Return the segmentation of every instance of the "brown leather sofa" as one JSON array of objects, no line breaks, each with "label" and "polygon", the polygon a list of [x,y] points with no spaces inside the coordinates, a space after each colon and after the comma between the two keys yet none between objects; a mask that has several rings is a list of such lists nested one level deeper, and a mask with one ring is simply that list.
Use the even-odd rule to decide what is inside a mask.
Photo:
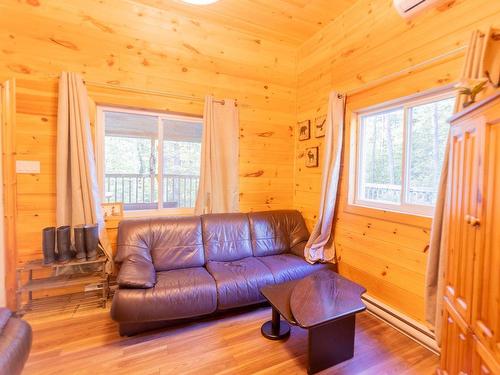
[{"label": "brown leather sofa", "polygon": [[6,308],[0,308],[0,374],[18,375],[22,372],[24,365],[28,358],[32,342],[32,331],[30,325],[25,321],[21,319],[13,317],[11,311]]},{"label": "brown leather sofa", "polygon": [[129,335],[168,324],[183,319],[209,315],[215,312],[265,302],[259,290],[265,285],[301,278],[326,266],[322,264],[311,265],[304,260],[303,253],[309,234],[302,217],[298,211],[284,210],[252,213],[213,214],[187,217],[168,217],[126,220],[120,223],[118,231],[118,246],[116,259],[121,265],[117,280],[119,287],[114,296],[111,311],[112,318],[119,323],[121,335]]}]

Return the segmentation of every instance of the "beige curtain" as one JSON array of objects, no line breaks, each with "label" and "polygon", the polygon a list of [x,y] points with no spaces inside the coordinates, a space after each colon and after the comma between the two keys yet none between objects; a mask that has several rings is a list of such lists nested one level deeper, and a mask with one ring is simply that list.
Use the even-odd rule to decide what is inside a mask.
[{"label": "beige curtain", "polygon": [[[438,343],[440,343],[442,313],[443,291],[443,285],[445,265],[445,250],[442,245],[445,202],[448,180],[449,143],[446,148],[440,180],[438,194],[431,228],[430,243],[428,255],[425,282],[425,316],[426,320],[434,329]],[[483,78],[484,76],[481,70],[482,60],[485,50],[485,34],[479,31],[474,31],[471,36],[462,72],[461,81],[465,82],[466,80]],[[459,94],[456,101],[455,111],[461,110],[466,99]]]},{"label": "beige curtain", "polygon": [[[88,96],[86,88],[82,79],[78,74],[62,72],[59,82],[58,115],[57,122],[57,195],[56,217],[57,225],[72,225],[98,223],[101,247],[110,261],[112,256],[105,228],[100,199],[90,125]],[[111,272],[112,262],[108,262],[109,266]]]},{"label": "beige curtain", "polygon": [[305,248],[305,258],[312,263],[318,261],[322,262],[335,260],[335,248],[332,233],[340,174],[340,167],[342,150],[345,110],[345,95],[334,91],[329,94],[329,101],[326,122],[326,131],[324,149],[320,206],[318,217],[308,242]]},{"label": "beige curtain", "polygon": [[206,96],[203,121],[203,129],[201,159],[201,167],[199,188],[195,208],[195,214],[214,213],[239,212],[239,118],[238,109],[234,100],[227,99],[220,101],[215,100],[212,96]]}]

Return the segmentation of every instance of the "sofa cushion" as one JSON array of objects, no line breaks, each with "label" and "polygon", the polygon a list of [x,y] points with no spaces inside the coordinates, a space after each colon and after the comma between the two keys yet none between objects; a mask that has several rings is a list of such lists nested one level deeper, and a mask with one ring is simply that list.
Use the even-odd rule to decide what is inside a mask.
[{"label": "sofa cushion", "polygon": [[139,255],[134,254],[129,256],[122,264],[116,281],[120,288],[136,288],[143,289],[152,288],[156,282],[156,273],[153,265],[151,261]]},{"label": "sofa cushion", "polygon": [[153,240],[151,246],[151,252],[153,263],[157,271],[163,271],[175,269],[204,266],[205,262],[201,225],[201,221],[199,217],[195,216],[189,217],[164,217],[155,219],[151,221],[151,231],[153,235]]},{"label": "sofa cushion", "polygon": [[270,270],[274,278],[276,283],[280,283],[293,280],[300,279],[314,272],[329,267],[325,264],[310,264],[302,258],[292,254],[282,254],[270,256],[260,257],[257,259],[265,264]]},{"label": "sofa cushion", "polygon": [[152,261],[156,271],[160,271],[203,266],[205,262],[200,218],[196,216],[190,217],[166,217],[147,219],[124,220],[120,223],[118,231],[117,262],[123,262],[129,255],[138,254]]},{"label": "sofa cushion", "polygon": [[209,261],[207,264],[207,269],[214,278],[217,284],[218,304],[218,308],[221,310],[248,305],[264,301],[264,297],[260,294],[260,288],[266,285],[274,283],[274,279],[269,269],[261,262],[256,258],[251,257],[230,262],[221,262]]},{"label": "sofa cushion", "polygon": [[215,281],[205,268],[201,267],[190,268],[158,272],[155,287],[148,289],[118,289],[114,296],[111,311],[111,315],[114,320],[120,322],[136,322],[155,321],[186,318],[213,313],[217,306],[217,293]]},{"label": "sofa cushion", "polygon": [[129,219],[120,221],[118,228],[117,245],[117,252],[114,260],[119,263],[123,262],[131,255],[138,255],[150,260],[152,260],[149,249],[149,245],[151,241],[150,219]]},{"label": "sofa cushion", "polygon": [[266,256],[280,254],[291,251],[289,250],[302,242],[309,240],[309,234],[301,214],[295,210],[279,210],[277,211],[257,212],[248,214],[252,239],[253,252],[254,256]]},{"label": "sofa cushion", "polygon": [[201,217],[206,260],[209,261],[231,261],[241,259],[252,256],[252,251],[249,224],[247,215],[238,213],[231,213],[227,214],[208,214]]}]

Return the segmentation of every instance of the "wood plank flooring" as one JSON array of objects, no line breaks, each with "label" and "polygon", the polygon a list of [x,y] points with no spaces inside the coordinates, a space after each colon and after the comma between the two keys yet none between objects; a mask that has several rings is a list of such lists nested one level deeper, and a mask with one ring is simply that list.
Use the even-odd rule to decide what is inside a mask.
[{"label": "wood plank flooring", "polygon": [[[187,324],[130,337],[119,337],[116,324],[110,319],[108,310],[96,309],[73,313],[64,313],[54,316],[29,314],[24,317],[32,324],[34,334],[33,347],[24,371],[24,375],[67,374],[86,374],[97,375],[104,374],[151,375],[182,374],[306,374],[307,332],[294,326],[290,338],[286,341],[269,341],[262,337],[260,331],[261,324],[270,318],[270,308],[262,307],[244,313],[232,314],[221,318]],[[320,374],[433,374],[438,363],[438,357],[365,311],[358,315],[357,324],[355,355],[353,359],[325,371]]]}]

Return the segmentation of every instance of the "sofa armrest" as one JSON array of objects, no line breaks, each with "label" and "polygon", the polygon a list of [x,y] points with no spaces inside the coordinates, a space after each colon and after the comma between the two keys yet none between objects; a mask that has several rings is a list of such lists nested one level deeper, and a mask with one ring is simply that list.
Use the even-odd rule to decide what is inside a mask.
[{"label": "sofa armrest", "polygon": [[298,256],[302,258],[305,258],[305,254],[304,252],[307,241],[302,241],[298,243],[291,247],[290,252],[293,254]]},{"label": "sofa armrest", "polygon": [[23,319],[13,317],[10,311],[4,308],[0,308],[0,374],[13,374],[20,375],[27,360],[29,355],[32,343],[32,330],[30,325]]},{"label": "sofa armrest", "polygon": [[120,288],[145,289],[152,288],[156,283],[156,272],[154,266],[151,261],[140,255],[135,254],[133,255],[129,255],[122,264],[117,279],[118,284]]}]

